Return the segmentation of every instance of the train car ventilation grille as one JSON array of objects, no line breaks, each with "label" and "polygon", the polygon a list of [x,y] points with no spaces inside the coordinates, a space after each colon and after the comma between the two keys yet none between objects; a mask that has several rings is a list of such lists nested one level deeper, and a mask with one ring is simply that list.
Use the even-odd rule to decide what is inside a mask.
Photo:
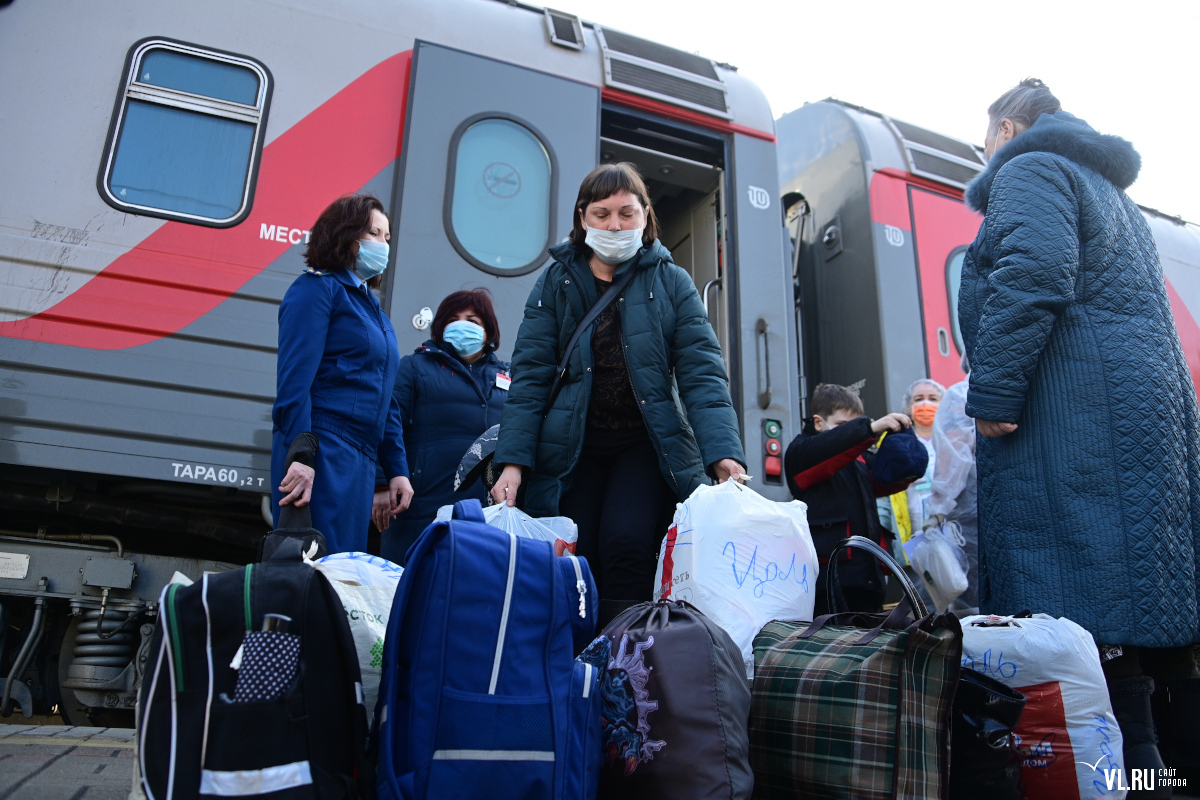
[{"label": "train car ventilation grille", "polygon": [[901,143],[910,173],[961,188],[965,187],[986,165],[982,150],[975,145],[939,134],[883,115],[884,120]]},{"label": "train car ventilation grille", "polygon": [[943,158],[920,151],[910,151],[910,156],[913,164],[912,173],[932,177],[937,180],[964,187],[980,172],[980,168]]},{"label": "train car ventilation grille", "polygon": [[547,8],[544,12],[548,35],[552,43],[569,49],[582,50],[584,46],[584,41],[580,19],[575,15]]},{"label": "train car ventilation grille", "polygon": [[727,89],[718,72],[714,62],[706,58],[598,26],[595,30],[603,52],[606,85],[673,104],[685,106],[729,120]]}]

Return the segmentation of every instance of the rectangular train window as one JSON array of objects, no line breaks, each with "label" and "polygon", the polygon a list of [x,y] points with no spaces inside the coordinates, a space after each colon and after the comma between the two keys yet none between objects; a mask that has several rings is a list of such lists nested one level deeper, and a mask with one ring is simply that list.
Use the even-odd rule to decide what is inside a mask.
[{"label": "rectangular train window", "polygon": [[264,65],[253,59],[156,37],[139,42],[131,49],[98,180],[101,196],[118,210],[218,227],[236,225],[249,213],[262,146],[271,89],[271,75]]}]

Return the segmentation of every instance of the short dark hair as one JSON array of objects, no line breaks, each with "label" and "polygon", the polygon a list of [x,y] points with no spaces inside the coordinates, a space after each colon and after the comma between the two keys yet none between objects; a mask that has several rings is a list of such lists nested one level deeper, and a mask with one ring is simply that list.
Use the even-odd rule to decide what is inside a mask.
[{"label": "short dark hair", "polygon": [[1015,87],[1007,91],[988,107],[989,125],[989,132],[994,131],[1002,120],[1007,118],[1026,129],[1030,127],[1044,114],[1053,114],[1062,110],[1061,104],[1042,81],[1036,78],[1026,78]]},{"label": "short dark hair", "polygon": [[442,348],[445,344],[443,337],[445,328],[460,312],[472,310],[481,318],[485,333],[485,350],[495,350],[500,344],[500,331],[490,292],[485,288],[475,288],[455,292],[444,298],[438,308],[431,326],[431,334],[434,341]]},{"label": "short dark hair", "polygon": [[848,411],[857,415],[862,415],[864,411],[863,405],[858,393],[842,385],[821,383],[814,389],[810,404],[810,410],[813,415],[819,415],[825,420],[838,411]]},{"label": "short dark hair", "polygon": [[658,237],[658,223],[650,201],[646,186],[635,165],[627,161],[600,165],[587,175],[581,184],[574,208],[573,229],[569,238],[575,248],[590,257],[592,249],[585,244],[586,234],[582,224],[582,214],[591,203],[604,200],[620,192],[629,192],[639,200],[646,214],[646,223],[642,238],[643,246],[650,246]]},{"label": "short dark hair", "polygon": [[[381,202],[370,194],[359,194],[340,197],[327,207],[312,226],[304,258],[308,266],[317,271],[336,272],[354,267],[358,249],[358,241],[366,235],[370,228],[372,211],[386,212]],[[380,284],[379,275],[367,282],[373,288]]]}]

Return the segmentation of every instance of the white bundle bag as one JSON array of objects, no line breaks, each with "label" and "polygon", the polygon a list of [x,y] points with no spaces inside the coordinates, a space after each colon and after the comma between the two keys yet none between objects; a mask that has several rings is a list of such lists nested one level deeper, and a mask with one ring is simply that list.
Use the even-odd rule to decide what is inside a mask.
[{"label": "white bundle bag", "polygon": [[948,521],[936,528],[931,527],[915,535],[902,545],[913,569],[927,589],[939,612],[945,612],[949,607],[968,587],[968,564],[963,548],[965,542],[958,522]]},{"label": "white bundle bag", "polygon": [[723,628],[742,651],[748,679],[753,677],[753,639],[765,624],[775,619],[812,620],[819,565],[807,521],[805,504],[799,501],[774,502],[733,480],[718,485],[700,487],[677,509],[673,523],[662,543],[655,582],[655,599],[686,600]]},{"label": "white bundle bag", "polygon": [[373,719],[382,670],[382,660],[386,630],[395,592],[403,571],[402,567],[385,559],[362,552],[344,552],[329,555],[310,563],[329,580],[342,602],[352,634],[360,666],[364,700],[369,722]]},{"label": "white bundle bag", "polygon": [[1030,618],[973,615],[963,619],[963,666],[985,674],[1027,695],[1026,704],[1016,730],[1022,761],[1022,781],[1025,800],[1118,800],[1125,797],[1123,771],[1122,736],[1112,710],[1096,644],[1090,633],[1069,619],[1037,614]]},{"label": "white bundle bag", "polygon": [[[483,511],[485,522],[506,532],[528,538],[550,542],[554,547],[556,556],[576,553],[578,530],[576,523],[565,516],[534,518],[517,508],[502,504],[485,507]],[[453,505],[447,505],[440,507],[434,521],[448,521],[452,519]]]}]

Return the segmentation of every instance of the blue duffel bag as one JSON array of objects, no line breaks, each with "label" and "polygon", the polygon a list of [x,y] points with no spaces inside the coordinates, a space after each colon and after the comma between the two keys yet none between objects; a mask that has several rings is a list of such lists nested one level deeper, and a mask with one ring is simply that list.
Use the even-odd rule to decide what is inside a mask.
[{"label": "blue duffel bag", "polygon": [[380,800],[419,800],[445,798],[588,800],[595,797],[601,758],[598,671],[574,658],[592,639],[596,625],[597,592],[585,559],[555,556],[552,544],[514,536],[485,523],[478,500],[457,502],[452,521],[431,524],[412,546],[388,622],[374,739],[378,754],[377,787]]}]

